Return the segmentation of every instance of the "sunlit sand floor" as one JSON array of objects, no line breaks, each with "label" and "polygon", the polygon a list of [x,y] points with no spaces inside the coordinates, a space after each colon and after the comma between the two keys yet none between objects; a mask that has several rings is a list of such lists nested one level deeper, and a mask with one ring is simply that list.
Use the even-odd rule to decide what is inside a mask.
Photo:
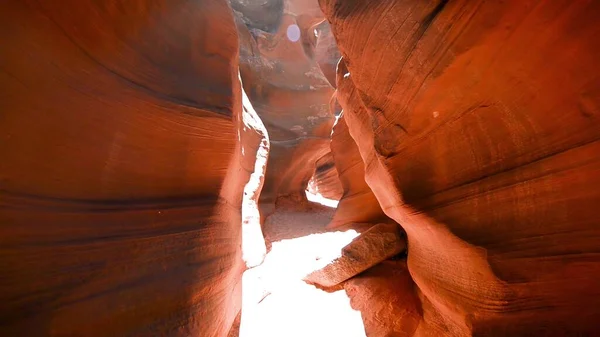
[{"label": "sunlit sand floor", "polygon": [[239,324],[239,337],[291,337],[295,336],[332,337],[365,337],[364,328],[360,312],[351,308],[349,299],[344,290],[326,292],[304,282],[302,278],[310,272],[323,266],[329,261],[339,255],[342,248],[359,234],[353,230],[325,232],[324,228],[331,218],[335,209],[318,206],[308,209],[280,209],[268,218],[264,226],[265,239],[271,243],[271,249],[262,264],[245,272],[243,278],[242,312]]}]

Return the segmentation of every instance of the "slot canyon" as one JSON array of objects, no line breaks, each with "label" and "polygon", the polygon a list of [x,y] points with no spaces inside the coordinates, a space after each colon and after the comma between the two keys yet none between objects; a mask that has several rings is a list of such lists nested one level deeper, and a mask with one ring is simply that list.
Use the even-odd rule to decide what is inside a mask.
[{"label": "slot canyon", "polygon": [[0,12],[0,337],[150,336],[253,337],[600,336],[600,190],[600,0],[2,0]]}]

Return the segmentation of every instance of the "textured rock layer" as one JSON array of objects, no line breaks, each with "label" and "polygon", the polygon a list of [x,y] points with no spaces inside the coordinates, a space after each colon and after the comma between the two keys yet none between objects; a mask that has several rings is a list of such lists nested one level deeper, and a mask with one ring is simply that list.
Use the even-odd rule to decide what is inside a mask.
[{"label": "textured rock layer", "polygon": [[381,221],[391,221],[385,215],[381,208],[379,203],[365,180],[365,172],[364,165],[357,146],[353,138],[351,137],[343,113],[338,119],[333,129],[331,145],[331,149],[335,164],[343,190],[343,194],[338,206],[334,217],[329,225],[330,229],[352,223],[375,223]]},{"label": "textured rock layer", "polygon": [[[179,1],[16,1],[10,0],[0,3],[0,32],[3,45],[0,55],[0,158],[0,291],[0,336],[224,336],[240,307],[241,245],[240,209],[242,190],[252,169],[260,137],[241,125],[241,93],[237,69],[238,41],[232,12],[225,0]],[[244,139],[245,156],[237,139]]]},{"label": "textured rock layer", "polygon": [[407,268],[405,260],[392,261],[388,260],[381,263],[353,278],[345,282],[343,286],[349,298],[353,309],[361,312],[367,337],[383,337],[390,336],[399,337],[412,336],[420,323],[422,315],[421,305],[415,293],[415,287]]},{"label": "textured rock layer", "polygon": [[365,166],[366,179],[386,214],[402,225],[408,236],[408,265],[422,308],[422,319],[414,334],[419,336],[510,335],[597,335],[600,312],[600,290],[596,285],[600,270],[599,238],[600,172],[600,79],[600,47],[598,43],[600,3],[588,1],[359,1],[321,0],[344,60],[338,68],[338,95],[350,133],[357,144]]},{"label": "textured rock layer", "polygon": [[336,167],[332,152],[330,151],[318,160],[317,160],[314,174],[309,183],[308,189],[310,192],[317,193],[328,199],[339,200],[343,194],[343,190]]}]

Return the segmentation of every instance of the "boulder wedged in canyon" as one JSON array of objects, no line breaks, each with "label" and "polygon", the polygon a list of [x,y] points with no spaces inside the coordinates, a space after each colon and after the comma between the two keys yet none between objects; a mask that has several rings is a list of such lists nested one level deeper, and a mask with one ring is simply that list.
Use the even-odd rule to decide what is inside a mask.
[{"label": "boulder wedged in canyon", "polygon": [[0,3],[3,48],[0,57],[0,116],[0,264],[3,276],[0,282],[0,336],[224,336],[240,307],[240,278],[242,273],[240,212],[242,192],[252,168],[261,137],[241,122],[241,89],[238,77],[238,40],[233,16],[226,0],[178,1],[8,1]]},{"label": "boulder wedged in canyon", "polygon": [[365,165],[366,179],[386,214],[403,226],[408,238],[408,265],[422,309],[422,318],[414,336],[520,336],[524,335],[563,336],[593,335],[599,333],[600,293],[596,280],[600,274],[599,222],[596,210],[600,202],[600,123],[598,117],[600,102],[600,46],[598,42],[600,3],[585,1],[486,2],[482,1],[362,1],[320,0],[344,59],[338,67],[337,89],[344,116]]},{"label": "boulder wedged in canyon", "polygon": [[[326,49],[322,47],[321,57],[317,59],[315,50],[318,40],[314,30],[324,19],[317,2],[272,0],[255,3],[233,0],[240,40],[240,71],[244,87],[252,104],[261,118],[269,134],[270,150],[266,171],[266,177],[260,200],[267,214],[279,197],[288,197],[300,201],[306,201],[305,190],[315,170],[315,162],[329,151],[330,134],[334,119],[329,109],[330,100],[334,90],[320,68],[318,60],[328,60]],[[267,7],[279,10],[270,13],[261,20],[259,12]]]},{"label": "boulder wedged in canyon", "polygon": [[325,287],[332,287],[344,281],[349,279],[387,259],[391,258],[405,251],[406,249],[406,242],[398,225],[394,223],[383,223],[374,225],[362,233],[341,249],[340,256],[334,259],[323,267],[310,273],[304,278],[307,282],[315,284]]}]

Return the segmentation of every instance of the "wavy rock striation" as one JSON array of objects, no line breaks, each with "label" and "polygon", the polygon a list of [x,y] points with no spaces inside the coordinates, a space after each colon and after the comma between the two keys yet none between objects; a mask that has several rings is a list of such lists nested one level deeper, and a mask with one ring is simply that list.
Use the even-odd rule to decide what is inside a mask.
[{"label": "wavy rock striation", "polygon": [[337,76],[338,95],[350,133],[356,143],[365,166],[366,180],[387,215],[402,225],[408,236],[408,269],[416,286],[414,292],[421,302],[422,318],[413,336],[512,336],[531,335],[558,336],[593,335],[598,333],[600,291],[596,284],[600,274],[599,225],[596,210],[600,202],[600,121],[597,117],[600,104],[598,21],[600,5],[594,2],[548,1],[509,2],[463,1],[358,1],[320,0],[343,56]]},{"label": "wavy rock striation", "polygon": [[378,201],[369,186],[365,180],[365,168],[357,146],[354,140],[350,135],[344,114],[342,114],[338,119],[333,129],[331,145],[331,151],[343,190],[343,194],[336,210],[334,217],[327,227],[332,228],[336,228],[353,223],[366,223],[393,222],[385,214],[382,210]]},{"label": "wavy rock striation", "polygon": [[0,58],[0,116],[0,264],[3,276],[0,281],[0,336],[224,336],[240,308],[241,246],[241,193],[253,169],[261,136],[242,122],[241,89],[238,78],[238,37],[230,7],[225,0],[179,1],[148,0],[144,1],[5,1],[0,4],[0,26],[4,46]]},{"label": "wavy rock striation", "polygon": [[317,194],[317,193],[328,199],[335,200],[339,200],[343,193],[343,187],[339,178],[332,152],[328,152],[322,157],[316,161],[314,174],[308,185],[308,191]]}]

